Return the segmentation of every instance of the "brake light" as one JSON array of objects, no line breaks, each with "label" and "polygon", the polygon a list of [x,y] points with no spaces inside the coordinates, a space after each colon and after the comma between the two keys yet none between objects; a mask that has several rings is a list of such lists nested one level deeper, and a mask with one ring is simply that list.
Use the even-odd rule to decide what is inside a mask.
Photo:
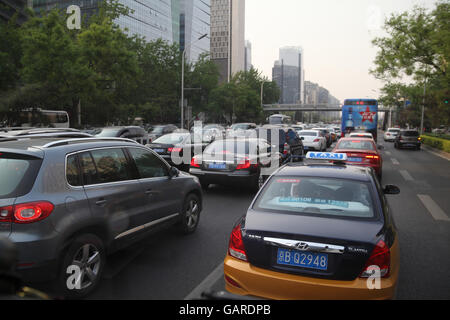
[{"label": "brake light", "polygon": [[44,219],[50,215],[54,208],[54,205],[49,202],[41,201],[39,202],[35,202],[16,205],[14,207],[14,223],[23,224],[31,223],[39,221]]},{"label": "brake light", "polygon": [[54,209],[54,205],[52,203],[44,201],[40,201],[38,202],[34,202],[15,205],[14,206],[2,207],[0,209],[0,222],[10,222],[20,224],[34,223],[35,222],[40,221],[46,218],[51,214]]},{"label": "brake light", "polygon": [[237,165],[236,170],[240,170],[249,169],[251,166],[250,160],[247,158],[244,159]]},{"label": "brake light", "polygon": [[379,158],[379,156],[368,155],[367,154],[366,159],[374,159],[378,160]]},{"label": "brake light", "polygon": [[228,251],[231,256],[244,261],[247,261],[247,258],[244,246],[242,234],[241,229],[241,225],[239,224],[232,230],[230,238]]},{"label": "brake light", "polygon": [[182,150],[182,148],[168,148],[168,152],[171,153],[180,153]]},{"label": "brake light", "polygon": [[375,247],[372,252],[368,260],[367,261],[362,273],[359,276],[363,278],[367,278],[373,275],[373,265],[379,268],[381,272],[381,277],[384,278],[388,277],[390,272],[390,249],[383,240],[380,240]]},{"label": "brake light", "polygon": [[193,157],[191,161],[190,167],[191,165],[191,167],[200,168],[200,166],[198,162],[197,161],[196,157]]}]

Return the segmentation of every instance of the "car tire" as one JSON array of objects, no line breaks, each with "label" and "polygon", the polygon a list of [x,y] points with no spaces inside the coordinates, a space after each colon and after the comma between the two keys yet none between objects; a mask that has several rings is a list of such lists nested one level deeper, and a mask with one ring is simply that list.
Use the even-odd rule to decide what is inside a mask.
[{"label": "car tire", "polygon": [[[57,289],[65,298],[72,299],[78,299],[86,297],[96,289],[101,279],[104,267],[106,263],[106,252],[102,240],[98,237],[92,234],[85,234],[77,237],[67,246],[63,254],[58,277]],[[73,266],[77,266],[82,273],[80,283],[76,283],[76,269],[69,270]]]},{"label": "car tire", "polygon": [[199,196],[191,192],[185,199],[183,205],[180,222],[178,225],[178,228],[181,233],[186,235],[191,234],[195,231],[198,225],[200,218],[200,214],[202,209],[201,206],[201,202]]}]

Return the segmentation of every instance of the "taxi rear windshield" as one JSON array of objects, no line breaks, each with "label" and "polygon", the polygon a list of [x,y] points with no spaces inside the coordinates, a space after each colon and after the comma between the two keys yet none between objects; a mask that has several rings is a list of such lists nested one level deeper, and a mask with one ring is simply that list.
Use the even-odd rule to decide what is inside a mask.
[{"label": "taxi rear windshield", "polygon": [[0,152],[0,199],[14,198],[27,194],[31,189],[36,177],[42,161],[41,159],[34,158],[18,154],[4,153]]},{"label": "taxi rear windshield", "polygon": [[254,208],[256,210],[284,213],[294,213],[317,216],[333,216],[349,218],[365,218],[370,219],[375,217],[374,208],[369,185],[363,182],[324,178],[298,177],[273,177],[255,203]]}]

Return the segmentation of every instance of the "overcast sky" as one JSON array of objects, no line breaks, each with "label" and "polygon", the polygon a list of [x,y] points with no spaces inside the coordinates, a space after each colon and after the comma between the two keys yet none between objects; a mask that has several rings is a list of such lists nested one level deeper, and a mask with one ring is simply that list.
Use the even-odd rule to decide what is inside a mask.
[{"label": "overcast sky", "polygon": [[377,50],[371,43],[372,39],[383,34],[381,28],[385,19],[393,13],[399,13],[413,9],[415,5],[432,8],[437,1],[431,0],[246,0],[246,39],[253,43],[252,64],[271,80],[274,60],[278,60],[279,48],[285,46],[299,46],[303,48],[304,52],[305,80],[314,82],[328,89],[332,95],[342,101],[347,98],[378,98],[379,89],[384,85],[369,74],[368,70],[373,67],[373,63]]}]

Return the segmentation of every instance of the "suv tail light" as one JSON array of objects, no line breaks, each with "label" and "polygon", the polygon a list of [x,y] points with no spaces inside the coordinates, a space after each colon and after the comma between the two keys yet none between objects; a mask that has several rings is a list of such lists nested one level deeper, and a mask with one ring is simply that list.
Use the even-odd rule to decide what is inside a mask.
[{"label": "suv tail light", "polygon": [[51,214],[54,209],[54,205],[52,203],[44,201],[40,201],[38,202],[33,202],[21,204],[5,207],[0,208],[0,222],[11,222],[19,224],[24,224],[33,223],[42,220],[46,218]]},{"label": "suv tail light", "polygon": [[362,278],[366,278],[370,277],[373,273],[372,272],[372,266],[378,266],[381,272],[381,277],[384,278],[388,277],[390,272],[390,249],[383,240],[380,240],[375,247],[372,252],[360,276]]},{"label": "suv tail light", "polygon": [[244,246],[241,229],[241,225],[239,224],[232,230],[230,238],[228,251],[231,256],[244,261],[247,261],[247,258]]},{"label": "suv tail light", "polygon": [[193,157],[191,161],[191,162],[190,166],[196,168],[200,168],[200,166],[198,162],[197,161],[196,157]]}]

